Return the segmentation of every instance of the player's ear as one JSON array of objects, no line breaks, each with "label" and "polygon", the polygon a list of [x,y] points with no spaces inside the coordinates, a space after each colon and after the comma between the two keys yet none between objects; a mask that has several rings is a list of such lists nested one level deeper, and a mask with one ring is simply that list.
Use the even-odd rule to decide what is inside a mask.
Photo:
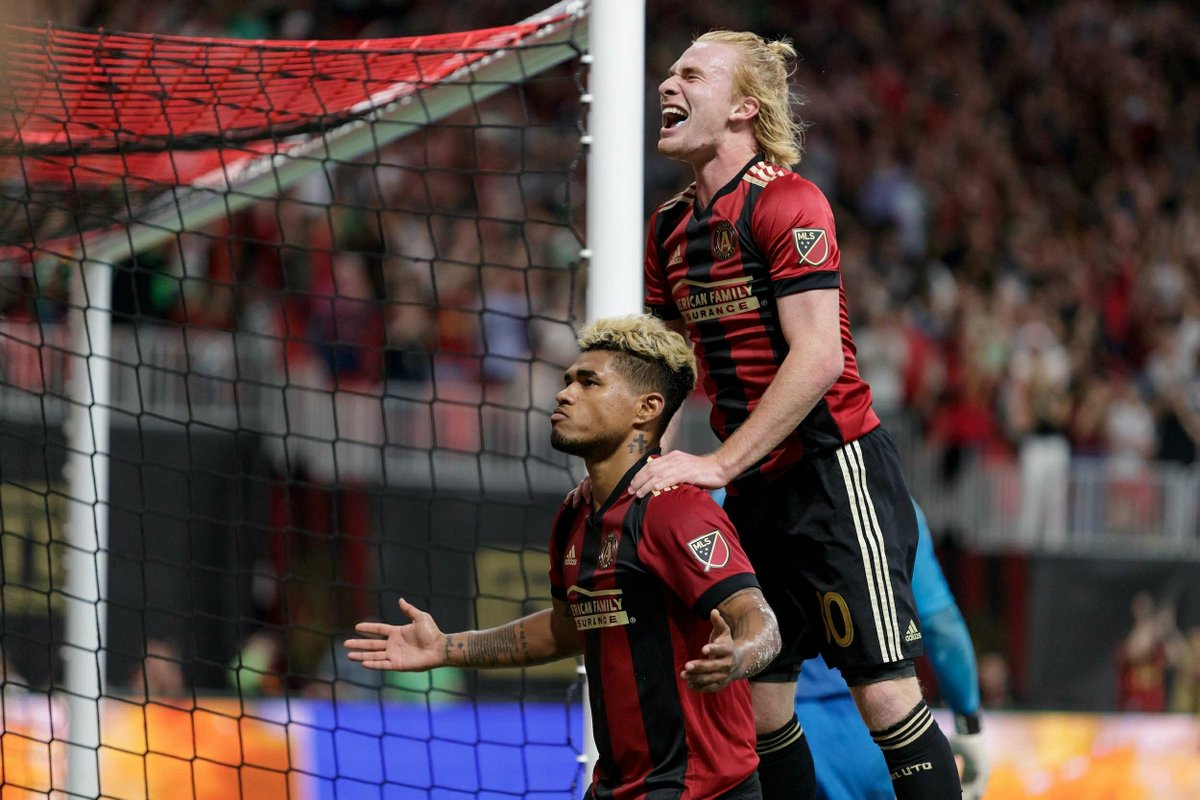
[{"label": "player's ear", "polygon": [[758,98],[747,96],[739,99],[731,112],[730,120],[750,121],[759,113],[761,107]]},{"label": "player's ear", "polygon": [[637,410],[636,421],[641,424],[651,423],[658,419],[662,414],[665,408],[665,399],[661,393],[653,392],[641,396]]}]

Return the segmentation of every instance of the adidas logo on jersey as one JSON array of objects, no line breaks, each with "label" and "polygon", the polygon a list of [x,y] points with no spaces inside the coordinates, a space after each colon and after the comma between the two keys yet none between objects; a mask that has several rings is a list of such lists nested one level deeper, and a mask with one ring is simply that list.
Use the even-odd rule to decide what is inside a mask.
[{"label": "adidas logo on jersey", "polygon": [[916,625],[914,620],[910,620],[905,636],[905,642],[911,642],[922,638],[922,635]]},{"label": "adidas logo on jersey", "polygon": [[670,267],[683,262],[682,245],[677,245],[668,261],[667,266]]},{"label": "adidas logo on jersey", "polygon": [[575,546],[571,545],[563,561],[563,566],[573,566],[577,565],[577,560]]}]

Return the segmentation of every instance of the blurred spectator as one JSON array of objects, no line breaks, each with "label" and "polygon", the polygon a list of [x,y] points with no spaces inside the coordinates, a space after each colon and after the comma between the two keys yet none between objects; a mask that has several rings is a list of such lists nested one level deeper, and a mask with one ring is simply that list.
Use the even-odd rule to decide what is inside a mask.
[{"label": "blurred spectator", "polygon": [[184,659],[178,648],[169,639],[151,638],[146,641],[145,657],[134,669],[129,679],[129,683],[132,695],[139,698],[158,700],[174,698],[182,698],[190,693],[183,669]]},{"label": "blurred spectator", "polygon": [[1069,357],[1056,329],[1058,320],[1049,319],[1038,305],[1027,308],[1027,318],[1016,330],[1009,370],[1007,405],[1009,431],[1017,441],[1021,486],[1021,509],[1018,531],[1019,541],[1027,547],[1038,543],[1060,548],[1066,542],[1068,530],[1068,490],[1070,478],[1070,447],[1066,433],[1071,408],[1069,396]]},{"label": "blurred spectator", "polygon": [[416,384],[428,381],[431,376],[430,359],[433,340],[432,314],[428,297],[422,292],[418,283],[408,279],[401,273],[402,278],[392,288],[392,297],[387,307],[385,373],[389,381]]},{"label": "blurred spectator", "polygon": [[331,383],[336,386],[377,383],[383,378],[382,353],[384,341],[383,318],[368,271],[366,260],[362,253],[342,251],[333,255],[331,271],[313,276],[311,307],[309,315],[314,347]]},{"label": "blurred spectator", "polygon": [[1158,447],[1155,455],[1160,460],[1191,466],[1196,460],[1196,448],[1200,438],[1200,375],[1196,368],[1199,351],[1185,339],[1187,335],[1182,327],[1163,322],[1157,329],[1155,346],[1147,361],[1147,378],[1156,399],[1156,414],[1158,421]]},{"label": "blurred spectator", "polygon": [[1117,709],[1123,711],[1151,712],[1166,710],[1166,699],[1168,672],[1172,664],[1179,660],[1181,640],[1175,625],[1175,608],[1168,603],[1156,608],[1154,600],[1148,592],[1141,591],[1134,595],[1131,602],[1132,624],[1117,653],[1118,680]]},{"label": "blurred spectator", "polygon": [[978,662],[981,700],[981,706],[986,709],[1004,709],[1013,707],[1013,700],[1011,682],[1011,670],[1005,656],[997,651],[980,654]]},{"label": "blurred spectator", "polygon": [[1157,446],[1154,419],[1138,388],[1128,374],[1118,373],[1112,378],[1112,392],[1104,424],[1109,485],[1108,500],[1108,526],[1110,530],[1121,533],[1146,532],[1155,518],[1155,494],[1149,473],[1149,460],[1153,455]]},{"label": "blurred spectator", "polygon": [[1180,659],[1172,685],[1170,711],[1200,715],[1200,625],[1189,629],[1180,649]]},{"label": "blurred spectator", "polygon": [[483,267],[483,298],[482,327],[484,351],[482,370],[484,382],[495,384],[508,384],[527,371],[524,367],[530,356],[529,337],[526,324],[531,312],[524,271],[511,267]]}]

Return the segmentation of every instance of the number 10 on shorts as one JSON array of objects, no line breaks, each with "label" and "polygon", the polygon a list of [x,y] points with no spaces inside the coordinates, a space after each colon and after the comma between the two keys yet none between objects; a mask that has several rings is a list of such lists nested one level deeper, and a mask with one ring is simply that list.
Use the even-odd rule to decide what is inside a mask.
[{"label": "number 10 on shorts", "polygon": [[845,648],[852,642],[854,634],[854,630],[847,603],[838,592],[827,592],[822,595],[818,590],[818,601],[821,607],[827,641],[833,641],[839,646]]}]

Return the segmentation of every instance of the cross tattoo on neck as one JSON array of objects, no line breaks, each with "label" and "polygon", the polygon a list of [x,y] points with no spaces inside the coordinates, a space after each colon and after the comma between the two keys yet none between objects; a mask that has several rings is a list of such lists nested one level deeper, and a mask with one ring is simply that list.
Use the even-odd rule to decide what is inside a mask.
[{"label": "cross tattoo on neck", "polygon": [[639,433],[637,437],[628,445],[628,451],[632,453],[636,451],[643,454],[646,450],[647,442],[643,434]]}]

